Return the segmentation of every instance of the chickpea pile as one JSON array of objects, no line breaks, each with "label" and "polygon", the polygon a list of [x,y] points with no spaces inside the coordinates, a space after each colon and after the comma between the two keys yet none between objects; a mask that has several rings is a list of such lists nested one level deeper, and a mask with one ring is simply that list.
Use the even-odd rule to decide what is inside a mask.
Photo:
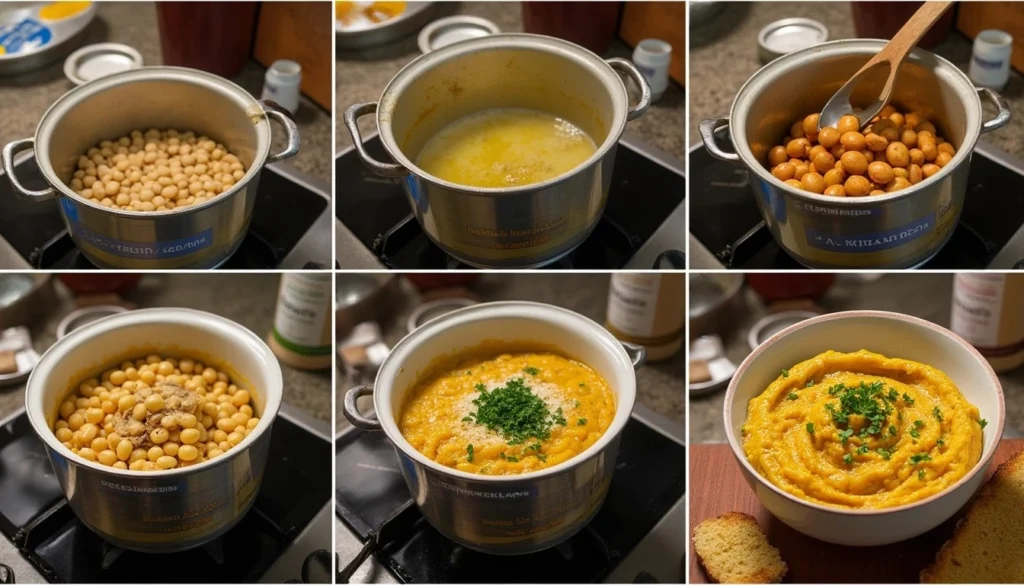
[{"label": "chickpea pile", "polygon": [[166,358],[150,354],[143,359],[123,362],[118,368],[105,371],[99,379],[86,380],[59,405],[59,417],[53,429],[58,440],[80,457],[119,469],[154,471],[190,466],[220,456],[240,443],[260,423],[252,406],[250,393],[232,383],[227,374],[193,360]]},{"label": "chickpea pile", "polygon": [[140,212],[166,211],[201,204],[227,191],[245,175],[245,168],[239,159],[222,145],[204,136],[197,137],[193,132],[163,131],[151,129],[144,133],[138,130],[115,140],[104,140],[79,158],[70,186],[77,194],[107,207]]},{"label": "chickpea pile", "polygon": [[812,114],[794,123],[783,144],[772,148],[768,155],[769,168],[774,176],[795,188],[819,194],[841,197],[854,197],[882,195],[904,189],[931,177],[952,160],[955,150],[954,146],[937,135],[935,126],[916,113],[901,113],[888,104],[861,132],[856,116],[843,116],[836,127],[825,127],[818,131],[819,113]]}]

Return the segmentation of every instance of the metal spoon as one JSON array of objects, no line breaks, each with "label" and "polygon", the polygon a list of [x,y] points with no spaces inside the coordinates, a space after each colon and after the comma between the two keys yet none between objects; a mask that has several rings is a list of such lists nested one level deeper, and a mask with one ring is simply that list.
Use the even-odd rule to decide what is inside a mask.
[{"label": "metal spoon", "polygon": [[[824,107],[819,119],[819,129],[830,126],[837,127],[839,119],[846,115],[853,115],[857,117],[860,129],[866,126],[883,108],[890,100],[896,77],[903,62],[923,36],[946,11],[952,6],[953,2],[930,1],[924,3],[921,7],[893,37],[880,52],[873,57],[836,92]],[[869,71],[882,64],[889,64],[889,74],[877,101],[858,111],[850,104],[850,95]]]}]

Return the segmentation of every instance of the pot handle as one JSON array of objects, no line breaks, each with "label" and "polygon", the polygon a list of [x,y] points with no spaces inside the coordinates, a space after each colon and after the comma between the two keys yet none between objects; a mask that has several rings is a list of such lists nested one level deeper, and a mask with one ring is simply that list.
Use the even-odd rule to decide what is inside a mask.
[{"label": "pot handle", "polygon": [[633,120],[643,115],[647,110],[651,104],[652,96],[650,85],[645,76],[637,69],[633,63],[626,59],[620,58],[611,58],[606,60],[609,66],[615,71],[633,79],[641,91],[641,96],[636,106],[630,109],[627,113],[627,120]]},{"label": "pot handle", "polygon": [[630,358],[634,369],[638,368],[646,363],[647,349],[642,345],[632,343],[623,341],[619,341]]},{"label": "pot handle", "polygon": [[723,161],[734,162],[738,162],[741,160],[738,154],[734,153],[728,153],[720,149],[715,140],[715,132],[720,129],[729,125],[729,120],[727,116],[722,118],[714,118],[702,120],[699,124],[699,129],[704,146],[713,157]]},{"label": "pot handle", "polygon": [[346,392],[344,399],[344,413],[347,420],[355,427],[364,430],[381,430],[381,424],[376,420],[365,417],[359,411],[357,403],[357,398],[373,394],[373,385],[360,385],[352,388]]},{"label": "pot handle", "polygon": [[266,164],[274,163],[292,157],[297,154],[300,148],[300,139],[298,127],[287,111],[271,100],[261,100],[261,104],[265,113],[269,118],[277,121],[285,128],[287,136],[287,145],[284,151],[270,155],[267,159]]},{"label": "pot handle", "polygon": [[357,122],[358,118],[368,114],[376,113],[378,106],[378,102],[367,102],[353,105],[344,112],[344,122],[351,135],[354,145],[364,164],[374,172],[384,177],[399,177],[407,175],[408,171],[403,166],[392,163],[384,163],[376,160],[365,149]]},{"label": "pot handle", "polygon": [[8,177],[16,192],[22,198],[35,201],[44,201],[57,197],[56,191],[51,187],[41,190],[32,190],[26,189],[16,177],[15,170],[14,158],[17,153],[30,148],[34,148],[34,138],[28,138],[14,141],[4,146],[0,160],[0,166]]},{"label": "pot handle", "polygon": [[1011,111],[1007,100],[998,93],[988,88],[978,88],[979,93],[990,100],[997,107],[997,113],[995,117],[983,124],[980,133],[983,134],[1002,127],[1006,125],[1011,119]]}]

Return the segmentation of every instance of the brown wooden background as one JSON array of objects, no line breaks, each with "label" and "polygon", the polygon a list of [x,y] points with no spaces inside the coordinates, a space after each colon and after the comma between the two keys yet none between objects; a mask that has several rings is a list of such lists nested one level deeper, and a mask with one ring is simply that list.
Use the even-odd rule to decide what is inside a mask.
[{"label": "brown wooden background", "polygon": [[[847,547],[817,541],[790,528],[772,516],[761,505],[743,478],[728,444],[697,445],[690,446],[690,520],[692,528],[706,519],[732,511],[744,512],[755,517],[773,545],[778,548],[789,569],[785,582],[810,583],[919,583],[919,572],[933,561],[936,553],[951,535],[955,522],[964,512],[929,532],[909,541],[880,547]],[[1003,440],[990,467],[989,473],[1013,454],[1024,448],[1024,439]],[[690,583],[708,583],[707,577],[693,552],[691,527],[689,534]]]}]

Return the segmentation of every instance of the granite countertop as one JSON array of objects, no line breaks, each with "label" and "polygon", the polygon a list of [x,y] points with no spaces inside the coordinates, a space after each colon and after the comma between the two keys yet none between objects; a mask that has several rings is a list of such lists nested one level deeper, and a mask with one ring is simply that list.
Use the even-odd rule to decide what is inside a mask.
[{"label": "granite countertop", "polygon": [[[142,308],[159,307],[186,307],[218,314],[245,326],[262,338],[269,332],[272,326],[280,276],[276,274],[248,274],[214,275],[195,273],[146,275],[135,290],[126,295],[126,299]],[[319,419],[329,421],[331,417],[331,371],[307,372],[281,364],[284,380],[283,401],[290,406],[302,409]],[[41,354],[55,342],[57,325],[75,306],[71,293],[59,281],[54,283],[57,291],[57,301],[46,317],[29,325],[35,349]],[[24,384],[0,388],[0,420],[24,406]]]},{"label": "granite countertop", "polygon": [[[3,105],[3,123],[0,127],[0,145],[34,135],[39,120],[52,103],[75,86],[64,76],[62,58],[42,68],[20,76],[0,78],[0,101]],[[146,66],[163,64],[154,3],[147,2],[100,2],[98,6],[98,15],[89,26],[87,36],[82,44],[113,42],[129,45],[139,51]],[[299,128],[302,146],[298,154],[284,163],[329,182],[332,175],[331,126],[331,114],[304,96],[295,118]],[[258,98],[262,90],[265,68],[254,61],[249,61],[241,73],[231,79]],[[283,149],[286,144],[280,127],[274,123],[274,151]],[[322,39],[326,44],[331,39]]]},{"label": "granite countertop", "polygon": [[[415,34],[385,47],[358,53],[337,52],[335,109],[338,113],[338,130],[335,141],[338,153],[352,146],[352,141],[349,133],[341,122],[341,116],[345,109],[356,103],[378,100],[387,83],[406,64],[420,55]],[[668,153],[681,161],[686,161],[685,128],[685,93],[677,83],[671,81],[669,87],[659,101],[653,104],[643,116],[627,124],[626,132]],[[442,3],[434,17],[438,18],[454,14],[465,14],[486,18],[496,23],[502,32],[523,32],[520,2],[462,2],[458,3]],[[617,40],[605,56],[630,58],[631,50],[625,45]],[[374,116],[366,116],[360,119],[360,129],[364,136],[376,130]]]},{"label": "granite countertop", "polygon": [[[757,35],[763,27],[776,20],[792,17],[805,17],[818,20],[829,28],[831,40],[855,37],[850,4],[845,2],[757,2],[753,3],[732,3],[709,24],[691,27],[689,79],[690,95],[690,120],[689,137],[691,145],[700,143],[698,124],[702,119],[727,115],[738,90],[762,65],[758,58]],[[1013,116],[1007,126],[982,136],[980,141],[1024,159],[1024,79],[1019,73],[1011,72],[1011,79],[1001,95],[1009,100]],[[966,71],[971,55],[972,41],[954,30],[942,44],[930,50],[944,57]],[[994,115],[994,108],[983,100],[986,119]]]},{"label": "granite countertop", "polygon": [[[470,289],[483,301],[514,300],[526,300],[557,305],[576,311],[600,323],[604,323],[610,278],[607,274],[562,273],[555,275],[535,273],[511,274],[484,273]],[[637,370],[637,401],[683,426],[686,420],[684,397],[685,377],[685,352],[680,351],[674,357],[664,361],[644,365]],[[421,303],[419,292],[406,280],[402,285],[398,300],[382,318],[380,322],[386,343],[391,347],[406,335],[406,320],[412,310]],[[343,395],[354,384],[344,375],[339,373],[336,404],[336,425],[339,432],[349,426],[344,416]],[[345,274],[338,274],[339,280],[345,278]]]},{"label": "granite countertop", "polygon": [[[922,318],[948,328],[951,314],[953,275],[914,273],[910,274],[888,274],[873,282],[863,282],[855,275],[842,275],[820,304],[830,311],[869,309],[898,312]],[[690,439],[693,443],[726,442],[723,419],[724,389],[712,395],[690,398],[689,420],[691,432]],[[741,317],[738,324],[725,340],[727,356],[737,365],[750,354],[747,336],[754,323],[767,314],[764,305],[752,290],[746,288],[743,292],[747,310]],[[999,376],[1003,387],[1006,409],[1005,437],[1017,437],[1024,434],[1024,367]]]}]

